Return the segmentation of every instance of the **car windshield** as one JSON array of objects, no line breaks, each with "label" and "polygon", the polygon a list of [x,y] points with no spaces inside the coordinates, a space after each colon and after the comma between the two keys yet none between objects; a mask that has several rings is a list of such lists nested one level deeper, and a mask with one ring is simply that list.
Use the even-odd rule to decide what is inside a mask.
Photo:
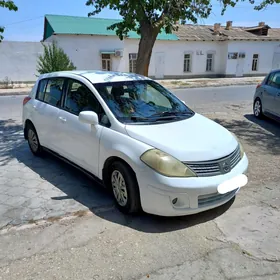
[{"label": "car windshield", "polygon": [[94,84],[94,86],[118,120],[124,123],[162,122],[164,122],[185,119],[193,116],[194,112],[187,107],[184,103],[157,82],[150,80],[139,80],[135,81],[111,82]]}]

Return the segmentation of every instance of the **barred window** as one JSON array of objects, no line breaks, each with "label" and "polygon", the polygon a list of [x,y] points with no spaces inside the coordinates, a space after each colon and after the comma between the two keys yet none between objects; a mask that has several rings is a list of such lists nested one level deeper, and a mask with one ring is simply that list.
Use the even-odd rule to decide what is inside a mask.
[{"label": "barred window", "polygon": [[111,55],[109,54],[102,54],[102,70],[105,71],[111,71]]},{"label": "barred window", "polygon": [[207,56],[206,67],[206,71],[213,71],[214,58],[214,54],[210,53],[208,53]]},{"label": "barred window", "polygon": [[252,71],[258,71],[258,65],[259,55],[257,54],[253,54],[252,69]]},{"label": "barred window", "polygon": [[137,53],[130,53],[129,56],[129,72],[135,73],[136,71],[136,65],[137,57]]},{"label": "barred window", "polygon": [[185,54],[184,57],[184,72],[191,72],[191,54]]}]

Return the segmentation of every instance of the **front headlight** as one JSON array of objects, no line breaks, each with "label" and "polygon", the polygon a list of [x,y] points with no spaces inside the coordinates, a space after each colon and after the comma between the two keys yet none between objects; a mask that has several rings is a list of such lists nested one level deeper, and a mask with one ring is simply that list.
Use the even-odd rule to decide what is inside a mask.
[{"label": "front headlight", "polygon": [[165,176],[172,177],[196,177],[196,174],[181,162],[175,158],[170,155],[166,154],[166,153],[156,149],[151,149],[153,150],[149,150],[143,154],[140,158],[144,163],[157,172]]},{"label": "front headlight", "polygon": [[238,142],[240,151],[241,159],[243,158],[244,154],[244,149],[242,145],[237,136],[233,133],[232,134],[236,140]]}]

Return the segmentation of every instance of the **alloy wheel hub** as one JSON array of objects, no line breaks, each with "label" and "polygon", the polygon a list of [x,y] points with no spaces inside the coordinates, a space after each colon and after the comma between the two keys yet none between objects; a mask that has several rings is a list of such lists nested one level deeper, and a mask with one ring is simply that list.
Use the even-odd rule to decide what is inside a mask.
[{"label": "alloy wheel hub", "polygon": [[127,204],[128,198],[126,184],[123,176],[118,170],[114,170],[111,177],[112,188],[113,188],[114,195],[117,201],[120,206],[124,206]]}]

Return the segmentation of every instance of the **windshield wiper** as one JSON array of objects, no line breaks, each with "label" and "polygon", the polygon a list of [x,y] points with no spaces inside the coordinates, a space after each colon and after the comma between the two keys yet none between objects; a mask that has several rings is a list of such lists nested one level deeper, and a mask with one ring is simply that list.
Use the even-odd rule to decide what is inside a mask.
[{"label": "windshield wiper", "polygon": [[132,116],[129,118],[133,121],[142,121],[155,122],[164,120],[168,120],[177,119],[181,117],[181,116],[192,115],[194,114],[191,112],[180,112],[164,111],[166,112],[157,113],[152,115],[148,117],[144,117]]},{"label": "windshield wiper", "polygon": [[129,118],[133,121],[146,122],[156,122],[164,120],[171,120],[175,118],[178,118],[178,116],[174,116],[175,115],[171,116],[158,116],[160,117],[153,116],[147,117],[149,118],[143,117],[132,116]]},{"label": "windshield wiper", "polygon": [[130,119],[134,121],[149,121],[152,119],[144,117],[131,116]]},{"label": "windshield wiper", "polygon": [[172,116],[176,117],[184,115],[191,115],[194,113],[190,112],[186,112],[170,111],[166,111],[158,113],[152,115],[152,117],[158,117],[156,116],[163,117],[172,117]]}]

